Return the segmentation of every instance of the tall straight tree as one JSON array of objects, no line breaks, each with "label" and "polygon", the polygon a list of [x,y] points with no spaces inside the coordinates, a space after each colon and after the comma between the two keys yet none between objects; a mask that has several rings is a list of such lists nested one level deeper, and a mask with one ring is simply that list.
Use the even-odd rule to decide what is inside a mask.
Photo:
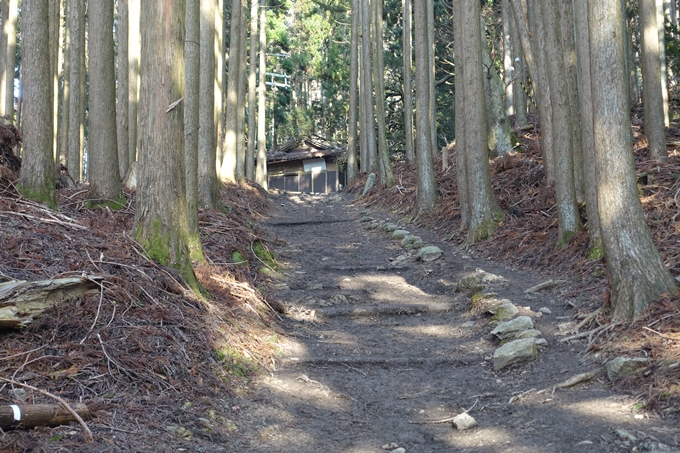
[{"label": "tall straight tree", "polygon": [[661,81],[662,77],[659,36],[657,18],[657,0],[639,0],[639,11],[641,42],[642,70],[644,121],[644,131],[649,143],[649,157],[659,161],[668,161],[668,156],[666,145],[664,118],[664,104]]},{"label": "tall straight tree", "polygon": [[266,0],[260,0],[260,22],[262,25],[259,31],[259,76],[258,99],[258,134],[256,175],[255,182],[267,190],[268,186],[266,142],[266,121],[265,113],[266,91],[266,30],[265,26],[266,22]]},{"label": "tall straight tree", "polygon": [[114,19],[114,0],[101,0],[90,3],[88,26],[88,47],[90,76],[89,87],[89,128],[88,179],[90,183],[89,196],[97,202],[120,208],[125,206],[125,199],[122,194],[119,173],[115,103],[115,65],[113,31]]},{"label": "tall straight tree", "polygon": [[361,125],[361,132],[364,137],[363,143],[366,148],[366,166],[362,160],[362,170],[364,169],[368,172],[376,172],[378,169],[378,158],[375,127],[375,117],[373,97],[372,63],[372,46],[370,26],[371,20],[370,0],[362,0],[361,23],[362,21],[361,64],[361,74],[362,106],[364,113],[364,121]]},{"label": "tall straight tree", "polygon": [[[455,136],[456,180],[457,184],[460,219],[460,231],[466,230],[470,227],[469,206],[467,192],[467,175],[465,133],[465,125],[466,125],[464,104],[465,98],[463,88],[454,90]],[[461,13],[454,8],[453,19],[454,46],[455,82],[457,86],[463,87],[463,67],[462,44],[464,40],[462,35],[463,31],[463,17]]]},{"label": "tall straight tree", "polygon": [[222,159],[220,177],[223,181],[236,182],[237,150],[238,118],[237,109],[238,111],[238,97],[240,80],[242,75],[240,69],[240,56],[241,16],[242,0],[234,0],[232,4],[229,55],[229,68],[227,78],[227,89],[224,100],[224,106],[226,117],[226,121],[224,133],[224,140],[222,146]]},{"label": "tall straight tree", "polygon": [[129,165],[129,109],[128,105],[129,93],[129,62],[128,49],[129,21],[128,0],[118,0],[117,4],[118,6],[117,31],[116,35],[118,48],[117,59],[118,64],[117,69],[117,80],[116,107],[117,129],[118,156],[120,175],[125,178]]},{"label": "tall straight tree", "polygon": [[56,209],[55,180],[55,169],[52,148],[53,139],[52,94],[52,81],[50,68],[49,35],[43,30],[49,19],[49,0],[23,0],[22,27],[23,52],[22,73],[22,95],[25,112],[25,119],[23,123],[23,132],[24,136],[21,174],[17,188],[28,198],[45,203]]},{"label": "tall straight tree", "polygon": [[51,78],[53,86],[52,92],[53,98],[52,106],[53,110],[53,155],[56,163],[58,156],[58,140],[59,118],[59,64],[60,56],[59,41],[61,25],[61,15],[60,0],[49,0],[49,42],[50,62]]},{"label": "tall straight tree", "polygon": [[356,179],[358,171],[357,160],[357,147],[358,131],[357,127],[358,105],[358,87],[359,41],[358,37],[359,21],[359,0],[352,0],[350,13],[351,17],[350,58],[349,102],[348,121],[347,171],[347,183],[350,184]]},{"label": "tall straight tree", "polygon": [[623,9],[621,0],[601,0],[588,3],[590,48],[591,92],[593,103],[595,158],[597,173],[597,193],[604,251],[611,286],[610,301],[613,321],[626,321],[640,316],[651,302],[665,294],[676,294],[678,290],[673,279],[658,253],[646,224],[637,187],[631,140],[628,86],[624,63],[625,55],[623,40]]},{"label": "tall straight tree", "polygon": [[68,131],[68,173],[76,180],[80,180],[82,176],[82,154],[84,137],[85,117],[85,100],[84,96],[85,76],[84,70],[85,66],[85,0],[69,0],[69,8],[70,46],[69,57],[69,79],[70,93]]},{"label": "tall straight tree", "polygon": [[128,27],[129,31],[128,40],[128,56],[129,84],[128,91],[129,95],[128,102],[129,149],[128,156],[129,165],[131,165],[137,160],[138,140],[138,114],[140,78],[140,57],[141,39],[140,24],[141,0],[128,0]]},{"label": "tall straight tree", "polygon": [[456,151],[465,153],[465,169],[468,228],[467,243],[473,243],[487,238],[494,233],[503,216],[494,197],[491,185],[489,170],[486,109],[485,105],[484,68],[482,61],[481,5],[477,0],[462,0],[457,3],[453,13],[460,15],[459,23],[461,30],[458,34],[460,41],[455,43],[457,62],[456,91],[461,90],[463,99],[463,135],[464,149]]},{"label": "tall straight tree", "polygon": [[14,115],[14,76],[16,57],[17,22],[18,18],[18,0],[4,0],[2,8],[7,8],[7,20],[3,24],[4,41],[3,44],[6,52],[5,57],[5,66],[0,78],[0,116],[5,116],[9,115],[11,120]]},{"label": "tall straight tree", "polygon": [[259,0],[251,0],[250,23],[249,69],[248,82],[248,133],[245,172],[246,179],[254,180],[254,166],[256,130],[256,123],[257,119],[256,110],[256,90],[257,92],[256,76],[258,60],[257,46],[258,40],[258,21],[259,17],[258,10],[258,6]]},{"label": "tall straight tree", "polygon": [[383,0],[372,0],[373,24],[372,28],[374,36],[373,39],[375,45],[373,46],[374,54],[374,66],[375,112],[377,125],[378,165],[381,183],[387,186],[394,186],[394,179],[390,163],[389,153],[387,148],[385,116],[384,62],[383,47]]},{"label": "tall straight tree", "polygon": [[427,40],[429,77],[430,81],[429,88],[429,115],[431,139],[431,145],[433,150],[431,153],[433,160],[435,154],[434,150],[438,147],[437,132],[436,92],[435,82],[436,80],[435,61],[435,30],[434,7],[434,0],[426,0],[427,4]]},{"label": "tall straight tree", "polygon": [[416,124],[415,140],[416,164],[416,202],[414,216],[427,212],[433,209],[437,200],[437,194],[433,156],[433,149],[431,129],[432,125],[430,115],[430,86],[433,82],[430,78],[430,65],[427,33],[427,6],[426,1],[414,1],[414,34],[415,38],[414,47],[415,54]]},{"label": "tall straight tree", "polygon": [[402,0],[403,10],[403,33],[402,37],[403,47],[403,87],[404,121],[405,154],[408,162],[414,162],[413,127],[413,97],[412,80],[413,76],[412,35],[412,0]]},{"label": "tall straight tree", "polygon": [[236,153],[236,179],[239,183],[243,183],[245,176],[245,163],[246,151],[245,128],[245,113],[247,82],[246,74],[247,50],[247,26],[246,7],[241,7],[241,22],[239,44],[240,45],[238,67],[239,74],[238,79],[237,114],[237,133],[236,138],[237,142]]},{"label": "tall straight tree", "polygon": [[552,162],[555,178],[555,186],[556,206],[558,214],[558,243],[563,244],[580,229],[580,222],[574,182],[573,136],[574,130],[573,118],[568,98],[568,88],[563,54],[560,11],[557,0],[549,0],[542,2],[537,2],[537,11],[543,24],[545,46],[544,50],[547,55],[558,56],[547,61],[547,73],[546,82],[541,87],[549,86],[551,98],[553,134],[552,147]]},{"label": "tall straight tree", "polygon": [[60,117],[61,121],[60,127],[59,146],[59,162],[68,167],[68,146],[70,99],[70,56],[70,46],[69,7],[69,0],[64,0],[64,12],[65,24],[63,32],[63,80],[62,97]]},{"label": "tall straight tree", "polygon": [[178,269],[187,283],[197,290],[197,286],[190,257],[185,190],[184,153],[184,67],[185,15],[184,0],[159,0],[142,2],[141,21],[145,26],[141,28],[141,75],[139,117],[139,127],[138,186],[136,194],[136,211],[133,235],[151,258],[164,265]]},{"label": "tall straight tree", "polygon": [[215,89],[216,69],[215,40],[216,0],[205,0],[200,2],[201,13],[200,20],[200,64],[199,125],[198,135],[199,139],[198,156],[198,206],[209,208],[216,208],[220,206],[219,190],[216,168]]},{"label": "tall straight tree", "polygon": [[184,120],[184,163],[186,186],[188,243],[192,261],[205,261],[202,251],[199,235],[198,222],[198,146],[199,138],[200,54],[200,0],[185,0],[185,28],[184,51],[185,73]]}]

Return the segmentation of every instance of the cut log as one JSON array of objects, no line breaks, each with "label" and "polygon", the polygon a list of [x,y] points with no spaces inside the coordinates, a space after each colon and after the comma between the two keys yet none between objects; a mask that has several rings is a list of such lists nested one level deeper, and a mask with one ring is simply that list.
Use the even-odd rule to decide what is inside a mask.
[{"label": "cut log", "polygon": [[[72,422],[77,421],[75,417],[61,404],[39,404],[37,405],[6,405],[0,406],[0,427],[2,430],[17,429],[30,429],[39,426],[56,426]],[[84,420],[88,420],[90,416],[88,408],[85,404],[81,403],[69,404],[73,410]]]},{"label": "cut log", "polygon": [[65,278],[37,281],[12,281],[0,283],[0,328],[11,329],[20,329],[29,323],[47,309],[55,304],[64,300],[84,295],[97,293],[100,287],[101,276],[83,276],[85,277]]}]

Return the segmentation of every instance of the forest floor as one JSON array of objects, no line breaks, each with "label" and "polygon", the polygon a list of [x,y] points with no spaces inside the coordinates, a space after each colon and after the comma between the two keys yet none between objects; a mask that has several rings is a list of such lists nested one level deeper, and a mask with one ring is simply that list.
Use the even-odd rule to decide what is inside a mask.
[{"label": "forest floor", "polygon": [[[26,383],[72,402],[87,402],[92,418],[86,422],[94,435],[90,442],[79,424],[0,432],[0,451],[129,452],[321,452],[569,452],[680,451],[680,371],[680,320],[677,295],[652,304],[646,316],[632,324],[609,327],[605,309],[608,287],[603,260],[588,259],[587,234],[576,235],[566,247],[555,247],[556,229],[553,195],[546,186],[534,133],[521,134],[523,152],[493,161],[491,178],[506,219],[492,239],[469,248],[460,248],[455,195],[455,166],[438,171],[441,202],[433,214],[408,222],[414,199],[413,169],[402,162],[394,166],[398,187],[374,189],[358,201],[363,179],[339,195],[265,194],[252,186],[228,186],[222,193],[225,212],[201,211],[199,221],[207,263],[197,268],[197,277],[213,297],[204,301],[184,289],[176,272],[148,261],[130,234],[134,217],[134,193],[123,210],[88,209],[86,188],[60,190],[58,214],[18,196],[11,183],[16,176],[0,165],[0,283],[14,279],[29,281],[83,275],[103,277],[99,293],[61,302],[19,331],[0,331],[0,379],[0,405],[56,402],[50,396],[20,385]],[[651,231],[672,275],[680,275],[680,200],[680,153],[673,151],[669,164],[647,162],[638,126],[637,163],[642,198]],[[500,343],[490,332],[495,325],[483,309],[499,298],[513,301],[548,341],[533,361],[494,371],[493,356]],[[613,385],[603,373],[572,386],[554,388],[574,376],[599,370],[607,360],[619,356],[649,358],[642,371]],[[444,252],[436,261],[422,262],[380,228],[368,229],[372,222],[394,222]],[[470,294],[458,285],[467,276],[481,281],[485,298],[473,308]],[[478,425],[462,432],[452,427],[451,418],[466,411]],[[597,332],[567,343],[563,334],[588,317],[580,332]],[[547,280],[562,280],[561,284],[531,294],[524,291]],[[669,142],[678,141],[677,130],[669,130]]]}]

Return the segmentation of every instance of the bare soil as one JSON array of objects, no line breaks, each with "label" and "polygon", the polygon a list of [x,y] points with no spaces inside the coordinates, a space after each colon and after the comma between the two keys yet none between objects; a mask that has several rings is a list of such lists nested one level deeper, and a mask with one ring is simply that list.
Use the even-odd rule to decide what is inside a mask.
[{"label": "bare soil", "polygon": [[[677,423],[641,409],[640,401],[611,391],[606,375],[564,390],[553,386],[575,375],[598,368],[600,359],[597,351],[584,354],[588,339],[567,343],[559,342],[558,325],[601,306],[601,301],[575,296],[582,288],[572,282],[529,295],[524,290],[556,276],[545,275],[498,264],[439,240],[433,232],[404,223],[403,227],[444,252],[440,259],[427,263],[413,259],[391,266],[394,259],[408,252],[380,229],[369,230],[365,217],[394,222],[402,220],[376,210],[368,212],[338,196],[278,195],[267,227],[284,245],[277,250],[283,280],[274,286],[274,294],[287,308],[280,325],[285,329],[281,355],[275,360],[270,372],[256,380],[252,396],[241,404],[240,431],[235,451],[278,452],[379,452],[393,442],[408,452],[582,452],[680,451],[680,430]],[[549,344],[532,362],[494,372],[492,356],[499,343],[490,334],[493,326],[486,316],[472,313],[469,295],[456,291],[456,283],[463,277],[482,273],[488,276],[485,291],[511,301],[532,319]],[[479,426],[463,432],[452,427],[451,418],[465,411],[475,418]],[[541,307],[549,308],[550,314],[539,316]]]}]

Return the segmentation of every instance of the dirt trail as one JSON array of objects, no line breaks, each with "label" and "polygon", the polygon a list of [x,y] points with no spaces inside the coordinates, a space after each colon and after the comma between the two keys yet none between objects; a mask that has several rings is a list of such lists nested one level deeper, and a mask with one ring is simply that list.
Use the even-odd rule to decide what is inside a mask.
[{"label": "dirt trail", "polygon": [[[449,244],[439,242],[431,232],[403,227],[444,251],[442,258],[429,263],[411,260],[391,266],[391,260],[406,253],[399,243],[380,230],[368,230],[357,208],[336,197],[301,195],[279,195],[268,228],[288,244],[276,252],[287,276],[274,293],[289,308],[282,325],[288,331],[283,354],[275,365],[275,371],[256,382],[252,399],[241,407],[241,451],[270,452],[382,452],[384,445],[394,443],[409,453],[448,452],[571,452],[680,451],[680,430],[652,415],[632,411],[635,402],[610,392],[605,378],[566,390],[539,392],[577,374],[593,369],[596,365],[580,363],[584,343],[564,344],[555,335],[558,324],[568,321],[577,311],[560,300],[560,288],[527,296],[524,290],[548,279],[464,255]],[[498,345],[490,334],[493,327],[487,319],[470,316],[470,298],[455,291],[457,280],[480,270],[489,275],[487,289],[523,308],[549,343],[535,361],[495,372],[492,357]],[[467,431],[458,431],[446,420],[468,409],[479,425]],[[387,220],[390,215],[371,211],[372,218]],[[551,314],[536,316],[540,307],[547,307]]]}]

